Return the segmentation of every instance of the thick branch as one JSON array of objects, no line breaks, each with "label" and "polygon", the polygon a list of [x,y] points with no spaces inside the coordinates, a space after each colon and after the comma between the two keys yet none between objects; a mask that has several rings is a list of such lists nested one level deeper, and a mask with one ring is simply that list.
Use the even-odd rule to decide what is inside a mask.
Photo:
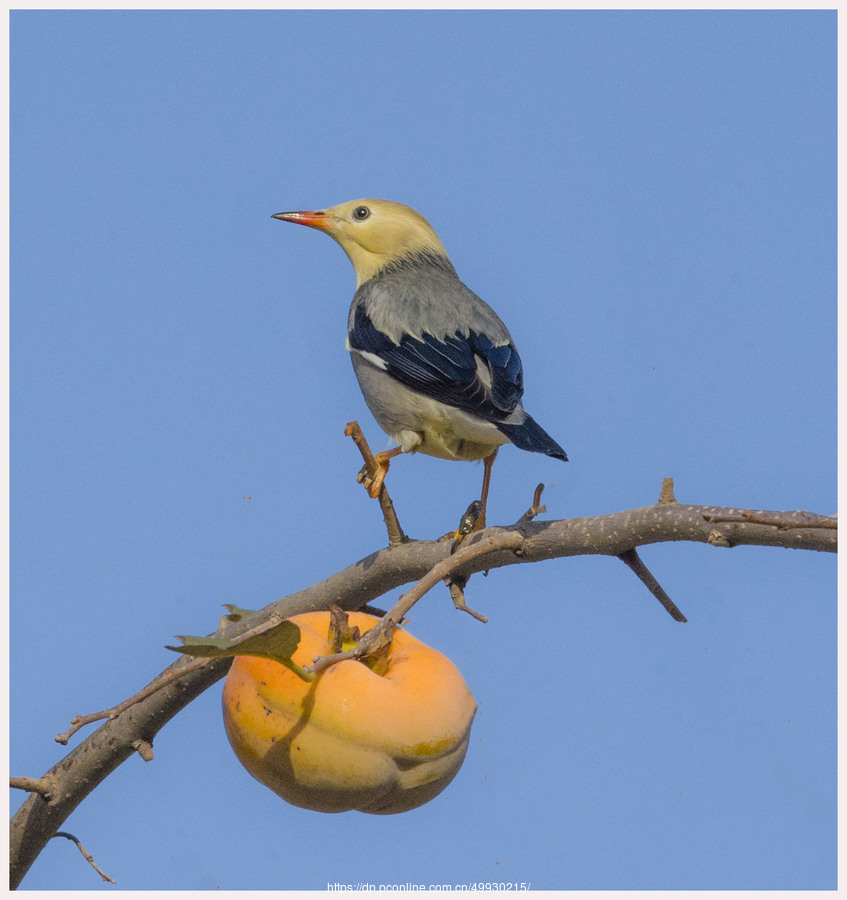
[{"label": "thick branch", "polygon": [[[802,512],[779,512],[684,505],[673,502],[672,493],[659,504],[607,515],[548,522],[529,521],[526,517],[512,527],[487,529],[464,538],[462,549],[486,541],[490,551],[468,553],[458,568],[448,567],[450,576],[457,579],[483,570],[568,556],[597,554],[617,557],[641,545],[673,541],[697,541],[721,547],[756,545],[836,552],[837,546],[836,519]],[[212,659],[200,665],[190,657],[181,657],[166,671],[177,674],[173,679],[162,679],[163,686],[118,712],[34,784],[50,784],[49,799],[34,791],[13,817],[10,826],[12,888],[16,887],[47,841],[89,792],[142,745],[150,745],[163,725],[202,692],[226,674],[230,660]],[[327,610],[333,603],[348,611],[358,609],[393,589],[422,579],[451,554],[450,541],[414,541],[392,544],[315,585],[279,600],[241,622],[221,628],[218,633],[233,636],[257,627],[274,616],[285,618],[308,611]],[[439,568],[434,580],[445,577]]]}]

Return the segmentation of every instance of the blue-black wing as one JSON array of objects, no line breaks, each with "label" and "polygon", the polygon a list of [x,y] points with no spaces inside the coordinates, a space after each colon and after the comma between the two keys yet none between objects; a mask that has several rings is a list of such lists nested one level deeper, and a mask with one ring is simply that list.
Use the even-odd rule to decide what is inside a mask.
[{"label": "blue-black wing", "polygon": [[[352,327],[348,334],[349,348],[377,357],[390,375],[414,391],[495,423],[502,422],[513,412],[523,393],[523,375],[520,357],[512,343],[496,346],[487,336],[470,331],[466,336],[458,332],[442,339],[426,333],[420,339],[404,334],[398,344],[376,328],[360,303],[354,311]],[[478,360],[490,379],[490,385],[479,377]]]}]

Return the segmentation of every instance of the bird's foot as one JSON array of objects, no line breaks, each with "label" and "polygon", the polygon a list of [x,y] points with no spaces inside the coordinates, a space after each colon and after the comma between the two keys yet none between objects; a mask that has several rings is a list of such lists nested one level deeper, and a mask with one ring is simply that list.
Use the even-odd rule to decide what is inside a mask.
[{"label": "bird's foot", "polygon": [[453,549],[454,551],[466,536],[476,531],[482,530],[485,526],[485,508],[481,500],[476,500],[471,503],[461,518],[459,526],[452,536],[454,542]]},{"label": "bird's foot", "polygon": [[359,472],[357,476],[357,481],[365,486],[371,498],[378,498],[390,466],[390,460],[396,453],[389,451],[374,454],[372,464],[366,463]]}]

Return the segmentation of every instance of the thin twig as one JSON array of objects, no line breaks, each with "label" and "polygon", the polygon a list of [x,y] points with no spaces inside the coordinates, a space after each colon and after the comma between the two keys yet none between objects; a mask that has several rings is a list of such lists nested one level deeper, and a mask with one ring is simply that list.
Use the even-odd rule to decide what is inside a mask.
[{"label": "thin twig", "polygon": [[539,514],[546,512],[546,507],[540,503],[545,484],[539,483],[535,490],[532,503],[530,507],[516,523],[516,527],[529,523]]},{"label": "thin twig", "polygon": [[[384,483],[378,497],[388,534],[389,546],[392,547],[409,541],[400,524],[392,501]],[[361,454],[369,474],[373,475],[377,468],[373,454],[363,433],[357,421],[350,421],[345,428],[345,435],[351,437]]]},{"label": "thin twig", "polygon": [[101,877],[104,881],[115,884],[115,880],[102,871],[94,861],[92,856],[87,852],[77,837],[67,832],[57,831],[52,837],[63,837],[75,843],[83,856]]},{"label": "thin twig", "polygon": [[618,555],[618,556],[639,578],[659,601],[670,615],[678,622],[687,622],[686,618],[664,590],[640,558],[635,547]]},{"label": "thin twig", "polygon": [[403,618],[414,605],[434,586],[445,579],[466,563],[481,556],[506,550],[518,551],[524,540],[523,536],[515,531],[506,531],[491,537],[485,537],[469,545],[464,545],[454,554],[439,562],[407,592],[403,594],[382,620],[372,629],[365,634],[357,645],[349,650],[324,657],[318,657],[311,666],[303,667],[308,672],[319,672],[338,662],[348,659],[359,659],[367,655],[386,629],[392,627]]},{"label": "thin twig", "polygon": [[90,714],[74,716],[70,721],[72,726],[65,732],[56,735],[54,739],[59,744],[66,745],[72,735],[87,725],[102,720],[115,718],[127,709],[154,694],[169,684],[184,676],[185,672],[193,668],[200,668],[209,661],[204,659],[194,659],[181,669],[172,671],[165,670],[151,682],[134,695],[113,707]]},{"label": "thin twig", "polygon": [[[134,695],[111,708],[90,714],[76,716],[70,719],[72,727],[65,732],[57,735],[54,740],[63,745],[68,743],[70,737],[81,728],[96,721],[115,718],[127,709],[137,704],[169,685],[184,677],[186,673],[192,669],[199,669],[209,664],[209,660],[205,658],[193,658],[181,668],[165,670],[151,682]],[[239,642],[277,627],[282,620],[279,615],[271,615],[267,620],[239,635]],[[145,760],[149,761],[147,748],[141,749],[134,747]],[[216,634],[225,628],[226,617],[224,617]],[[150,748],[149,757],[152,760],[152,748]]]},{"label": "thin twig", "polygon": [[24,776],[12,776],[9,781],[11,788],[36,793],[44,797],[49,802],[55,788],[47,775],[40,778],[32,778]]},{"label": "thin twig", "polygon": [[470,615],[474,618],[483,623],[488,623],[487,617],[471,608],[466,604],[464,591],[470,576],[459,576],[455,574],[444,580],[449,590],[455,608]]}]

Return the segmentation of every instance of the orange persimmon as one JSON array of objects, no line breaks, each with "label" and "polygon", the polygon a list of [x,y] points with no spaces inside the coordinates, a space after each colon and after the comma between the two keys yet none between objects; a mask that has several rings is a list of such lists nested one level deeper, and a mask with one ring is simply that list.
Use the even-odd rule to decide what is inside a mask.
[{"label": "orange persimmon", "polygon": [[[441,792],[456,775],[465,757],[476,703],[458,669],[447,657],[397,627],[379,674],[358,660],[344,660],[321,672],[313,682],[305,682],[279,662],[259,657],[236,656],[223,689],[224,722],[231,745],[248,772],[293,805],[328,813],[354,809],[377,814],[399,813],[424,804]],[[291,617],[302,633],[292,660],[302,667],[333,652],[328,642],[329,612],[315,612]],[[380,621],[364,613],[349,613],[349,624],[365,632]]]}]

